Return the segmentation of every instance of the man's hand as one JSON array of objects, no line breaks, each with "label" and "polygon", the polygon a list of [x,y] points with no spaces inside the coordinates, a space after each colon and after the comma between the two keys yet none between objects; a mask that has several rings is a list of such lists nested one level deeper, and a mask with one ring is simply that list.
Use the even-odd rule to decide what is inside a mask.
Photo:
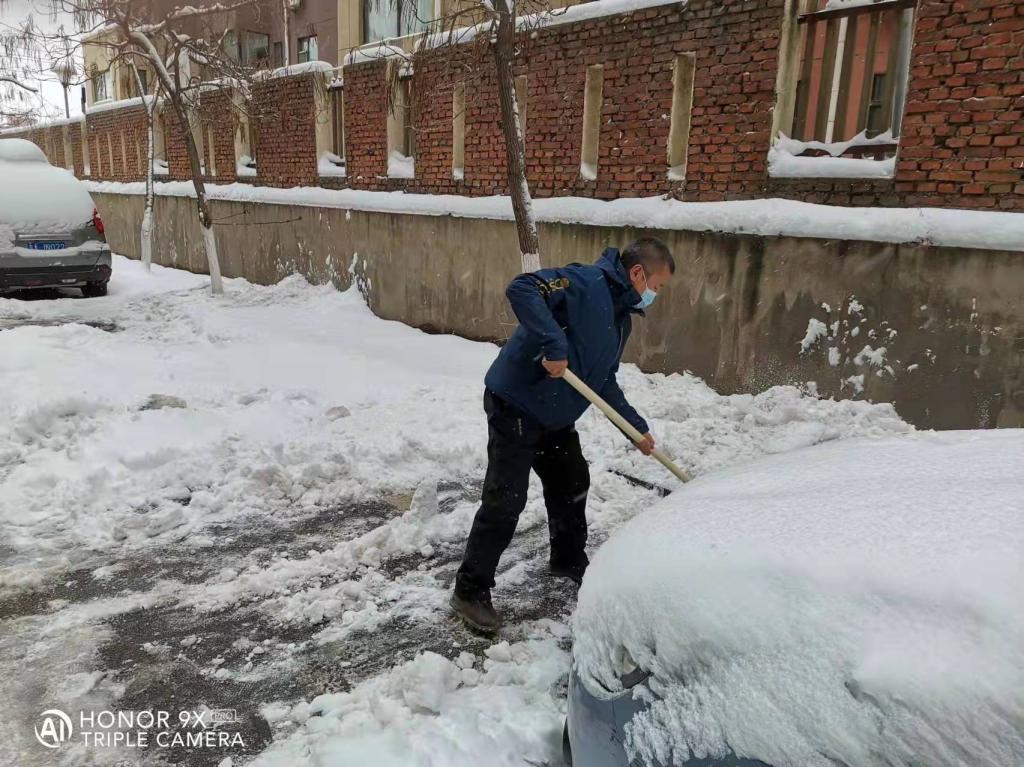
[{"label": "man's hand", "polygon": [[649,456],[655,450],[655,441],[651,433],[647,432],[644,436],[642,442],[635,443],[638,449],[645,455]]},{"label": "man's hand", "polygon": [[545,358],[542,360],[542,364],[551,378],[558,378],[562,377],[568,365],[567,360],[552,361]]}]

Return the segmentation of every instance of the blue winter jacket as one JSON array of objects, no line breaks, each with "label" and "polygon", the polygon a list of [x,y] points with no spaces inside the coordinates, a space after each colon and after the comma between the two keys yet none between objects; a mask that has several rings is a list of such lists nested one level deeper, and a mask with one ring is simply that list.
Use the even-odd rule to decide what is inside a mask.
[{"label": "blue winter jacket", "polygon": [[569,367],[643,435],[649,431],[648,425],[627,401],[616,380],[616,374],[622,353],[631,332],[631,314],[641,312],[633,307],[641,298],[630,282],[617,249],[607,248],[595,265],[572,264],[516,276],[507,288],[506,295],[520,324],[485,375],[485,385],[498,396],[537,420],[545,429],[554,430],[572,425],[588,408],[589,402],[563,380],[549,377],[541,363],[542,359],[568,360]]}]

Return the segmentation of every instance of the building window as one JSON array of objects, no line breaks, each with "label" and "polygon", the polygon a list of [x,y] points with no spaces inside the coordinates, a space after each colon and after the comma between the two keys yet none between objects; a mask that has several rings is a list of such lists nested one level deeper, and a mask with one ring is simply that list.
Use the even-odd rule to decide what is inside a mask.
[{"label": "building window", "polygon": [[104,101],[110,99],[109,86],[109,72],[97,72],[92,76],[93,96],[94,103]]},{"label": "building window", "polygon": [[297,59],[298,63],[302,63],[319,60],[318,53],[317,38],[316,35],[298,38],[298,52]]},{"label": "building window", "polygon": [[[149,90],[148,75],[148,71],[144,69],[139,69],[138,73],[142,88],[142,92],[136,95],[142,96],[148,94]],[[135,85],[136,91],[138,88],[138,81]]]},{"label": "building window", "polygon": [[[795,17],[794,31],[785,42],[792,55],[780,57],[795,62],[786,74],[780,73],[780,98],[775,145],[772,150],[779,162],[770,162],[771,175],[791,175],[775,172],[783,165],[801,175],[830,175],[828,159],[865,160],[864,175],[873,177],[882,175],[872,161],[883,161],[894,166],[906,95],[916,0],[890,0],[880,3],[838,5],[824,0],[806,0],[800,7],[810,10]],[[843,176],[857,171],[846,162]],[[813,165],[820,167],[822,173],[808,173]],[[799,161],[795,164],[780,155],[790,155]]]},{"label": "building window", "polygon": [[668,174],[669,179],[675,181],[685,180],[690,135],[695,65],[695,53],[686,53],[677,56],[674,63],[673,80],[673,94],[667,152]]},{"label": "building window", "polygon": [[390,38],[401,37],[422,32],[434,18],[434,0],[363,0],[363,42],[368,43]]},{"label": "building window", "polygon": [[273,42],[272,66],[277,67],[281,67],[285,66],[283,51],[283,42],[279,41]]},{"label": "building window", "polygon": [[243,50],[242,63],[247,66],[257,67],[268,62],[270,45],[269,35],[255,32],[247,31],[245,34],[245,44]]}]

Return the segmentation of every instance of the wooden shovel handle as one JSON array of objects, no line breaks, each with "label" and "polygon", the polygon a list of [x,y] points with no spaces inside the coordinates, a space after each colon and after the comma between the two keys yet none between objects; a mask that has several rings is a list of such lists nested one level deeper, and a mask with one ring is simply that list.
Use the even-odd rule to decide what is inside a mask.
[{"label": "wooden shovel handle", "polygon": [[[566,369],[563,374],[563,379],[600,410],[614,424],[636,443],[642,442],[644,437],[637,429],[630,424],[602,398],[570,370]],[[660,449],[655,448],[650,455],[656,459],[678,478],[682,482],[688,482],[691,478],[684,470],[679,467]]]}]

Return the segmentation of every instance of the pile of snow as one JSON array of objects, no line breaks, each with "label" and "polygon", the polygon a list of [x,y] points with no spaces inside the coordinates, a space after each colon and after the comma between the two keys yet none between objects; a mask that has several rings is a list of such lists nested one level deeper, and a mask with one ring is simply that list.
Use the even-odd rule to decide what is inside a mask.
[{"label": "pile of snow", "polygon": [[236,175],[242,177],[254,177],[258,175],[258,172],[256,160],[249,155],[243,154],[238,159],[236,165]]},{"label": "pile of snow", "polygon": [[346,174],[346,163],[345,159],[332,152],[325,150],[320,155],[318,162],[318,172],[321,177],[344,177]]},{"label": "pile of snow", "polygon": [[775,178],[835,178],[858,179],[886,179],[894,177],[896,157],[879,160],[865,158],[853,158],[826,156],[795,156],[773,146],[768,152],[768,163],[769,175]]},{"label": "pile of snow", "polygon": [[94,209],[93,202],[84,183],[75,178],[71,171],[49,165],[43,152],[33,143],[23,139],[0,139],[0,223],[8,233],[62,233],[83,225],[91,220]]},{"label": "pile of snow", "polygon": [[45,153],[34,143],[25,139],[2,139],[0,143],[0,161],[13,162],[46,163],[47,159]]},{"label": "pile of snow", "polygon": [[[683,202],[662,197],[626,198],[609,201],[575,197],[555,197],[532,201],[537,221],[612,227],[723,232],[769,236],[785,236],[901,243],[919,242],[941,246],[1003,250],[1024,250],[1024,214],[939,208],[887,208],[830,206],[776,198],[743,201]],[[210,199],[335,208],[412,215],[426,215],[515,220],[509,196],[474,197],[311,187],[273,188],[241,183],[205,186]],[[88,188],[97,193],[145,194],[143,182],[87,182]],[[193,183],[181,181],[157,184],[157,195],[195,196]]]},{"label": "pile of snow", "polygon": [[584,582],[574,620],[574,656],[584,683],[595,692],[621,689],[614,660],[624,648],[638,665],[653,672],[651,706],[627,728],[630,754],[669,763],[730,752],[776,764],[986,764],[1024,764],[1024,623],[1019,596],[1024,592],[1024,461],[1024,431],[915,434],[881,441],[849,441],[777,456],[697,480],[622,528],[598,552]]},{"label": "pile of snow", "polygon": [[322,764],[418,767],[486,764],[501,767],[548,763],[561,734],[561,709],[551,691],[564,675],[569,660],[557,641],[565,639],[565,626],[544,619],[527,628],[527,639],[511,644],[503,641],[487,649],[482,659],[464,651],[453,661],[429,651],[345,693],[328,694],[293,706],[272,705],[261,711],[272,725],[303,724],[291,737],[278,741],[251,763],[250,767],[291,767]]},{"label": "pile of snow", "polygon": [[411,179],[415,177],[415,162],[413,157],[405,155],[397,150],[392,150],[389,156],[387,172],[388,177],[397,178]]},{"label": "pile of snow", "polygon": [[[879,160],[868,158],[849,158],[841,156],[852,147],[893,145],[895,140],[890,130],[869,138],[864,131],[845,141],[826,142],[796,140],[781,134],[770,149],[768,157],[769,173],[772,177],[785,178],[892,178],[895,174],[895,157]],[[821,156],[801,156],[810,149],[827,153]]]}]

